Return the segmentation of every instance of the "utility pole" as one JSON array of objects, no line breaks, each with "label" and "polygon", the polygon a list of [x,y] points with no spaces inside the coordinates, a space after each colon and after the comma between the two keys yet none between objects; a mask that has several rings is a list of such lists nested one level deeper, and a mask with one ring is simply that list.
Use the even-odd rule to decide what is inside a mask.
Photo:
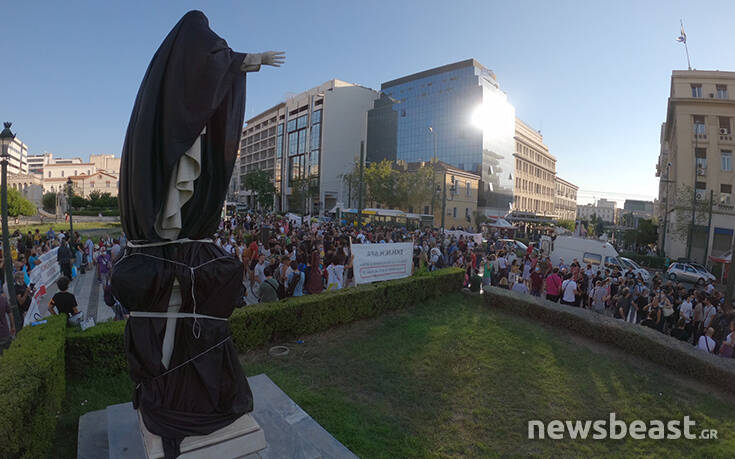
[{"label": "utility pole", "polygon": [[706,242],[704,247],[705,249],[703,265],[707,265],[707,256],[710,237],[710,234],[712,222],[713,200],[713,190],[710,190],[709,214],[707,231]]},{"label": "utility pole", "polygon": [[363,201],[364,161],[364,141],[360,141],[360,148],[359,180],[358,201],[358,229],[362,229],[362,219]]},{"label": "utility pole", "polygon": [[446,170],[444,170],[442,174],[442,206],[441,223],[441,227],[442,235],[444,232],[445,221],[446,207]]},{"label": "utility pole", "polygon": [[666,179],[664,182],[666,187],[665,202],[665,211],[664,218],[662,239],[661,250],[661,256],[666,256],[665,252],[666,236],[668,221],[668,215],[669,193],[669,186],[672,181],[670,179],[670,171],[671,163],[669,162],[666,168]]},{"label": "utility pole", "polygon": [[15,136],[10,129],[13,123],[5,122],[4,128],[0,134],[0,140],[2,148],[0,152],[0,158],[2,179],[1,194],[2,230],[3,255],[4,263],[5,284],[7,291],[7,298],[9,303],[16,332],[20,331],[23,326],[23,316],[21,315],[15,292],[13,273],[13,261],[12,252],[9,239],[8,214],[7,191],[7,167],[10,156],[8,150],[10,143],[14,140]]},{"label": "utility pole", "polygon": [[699,134],[696,121],[694,125],[695,126],[694,133],[695,138],[694,159],[694,175],[693,188],[692,211],[690,227],[688,232],[687,251],[687,260],[691,260],[691,251],[693,243],[695,220],[697,193],[696,182],[697,184],[697,162],[698,138]]}]

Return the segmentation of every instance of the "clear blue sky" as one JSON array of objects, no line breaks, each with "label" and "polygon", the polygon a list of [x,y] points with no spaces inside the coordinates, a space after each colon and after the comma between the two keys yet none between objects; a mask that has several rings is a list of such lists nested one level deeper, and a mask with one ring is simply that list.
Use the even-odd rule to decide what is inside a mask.
[{"label": "clear blue sky", "polygon": [[659,128],[665,116],[671,70],[687,68],[683,46],[675,42],[683,17],[694,68],[735,70],[735,36],[732,32],[735,2],[633,1],[604,2],[570,1],[426,1],[318,1],[146,2],[12,2],[3,6],[0,118],[12,121],[19,137],[28,144],[32,155],[48,150],[58,156],[87,156],[91,153],[119,153],[138,85],[152,56],[167,32],[188,9],[201,9],[209,16],[211,27],[237,51],[286,50],[288,63],[280,69],[267,68],[248,78],[246,116],[251,116],[283,99],[334,77],[378,89],[381,82],[422,70],[472,57],[494,71],[520,117],[541,131],[552,154],[558,158],[558,175],[580,186],[580,202],[597,198],[653,198],[658,193],[654,171],[659,148]]}]

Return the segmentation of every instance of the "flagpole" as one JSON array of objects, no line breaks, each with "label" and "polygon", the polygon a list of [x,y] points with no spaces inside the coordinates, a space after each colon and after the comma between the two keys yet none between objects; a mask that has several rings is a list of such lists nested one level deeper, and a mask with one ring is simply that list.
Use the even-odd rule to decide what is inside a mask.
[{"label": "flagpole", "polygon": [[[690,61],[690,57],[688,51],[688,47],[686,39],[686,37],[684,34],[684,43],[688,66],[688,70],[692,70]],[[684,31],[683,24],[683,20],[680,19],[680,23],[682,32]]]}]

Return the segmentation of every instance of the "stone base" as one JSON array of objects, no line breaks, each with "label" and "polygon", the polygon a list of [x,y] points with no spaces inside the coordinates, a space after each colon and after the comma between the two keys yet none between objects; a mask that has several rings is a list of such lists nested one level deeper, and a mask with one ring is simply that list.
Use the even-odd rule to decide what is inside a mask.
[{"label": "stone base", "polygon": [[[248,455],[264,449],[267,445],[264,434],[257,422],[247,413],[231,424],[206,436],[185,437],[180,446],[180,453],[179,458],[186,459],[207,459],[212,458],[233,459]],[[161,437],[151,433],[146,427],[139,411],[137,411],[139,423],[147,459],[159,459],[164,457],[163,447]]]},{"label": "stone base", "polygon": [[[296,458],[308,459],[325,458],[357,458],[318,424],[265,375],[261,374],[248,379],[254,398],[254,411],[238,419],[235,423],[207,436],[188,437],[182,442],[181,450],[183,458],[241,458],[251,459]],[[110,406],[106,409],[87,413],[79,418],[78,447],[78,458],[83,459],[163,458],[160,438],[147,431],[131,403]]]}]

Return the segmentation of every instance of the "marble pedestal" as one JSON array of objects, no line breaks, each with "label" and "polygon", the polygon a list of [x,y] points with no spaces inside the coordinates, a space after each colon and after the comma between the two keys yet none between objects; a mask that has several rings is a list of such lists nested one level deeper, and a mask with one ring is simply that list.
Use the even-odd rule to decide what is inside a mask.
[{"label": "marble pedestal", "polygon": [[[290,458],[312,459],[321,458],[353,458],[357,457],[333,437],[292,400],[265,375],[261,374],[248,378],[254,399],[254,410],[231,425],[206,437],[190,437],[181,442],[182,458],[236,458],[257,459]],[[109,406],[107,409],[87,413],[79,418],[78,447],[78,459],[115,459],[163,457],[159,439],[157,444],[153,435],[143,433],[139,416],[130,403]],[[203,445],[213,437],[216,441]],[[264,448],[256,449],[265,444]]]}]

